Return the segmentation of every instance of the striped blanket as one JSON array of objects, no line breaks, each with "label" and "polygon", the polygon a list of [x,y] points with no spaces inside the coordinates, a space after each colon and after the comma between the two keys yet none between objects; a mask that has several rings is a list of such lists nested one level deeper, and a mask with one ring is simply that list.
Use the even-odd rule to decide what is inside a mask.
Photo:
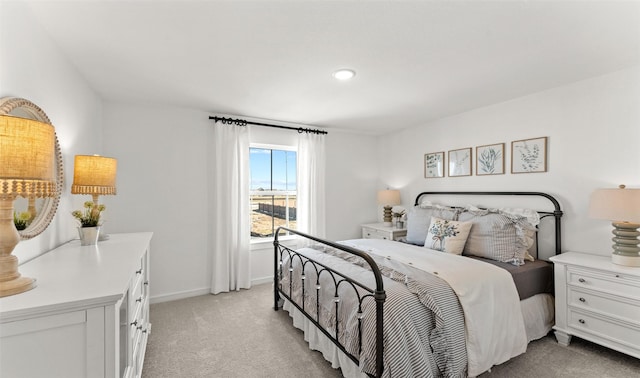
[{"label": "striped blanket", "polygon": [[[468,361],[467,329],[465,325],[465,314],[457,295],[450,285],[434,271],[427,272],[383,255],[369,248],[370,255],[377,263],[383,276],[387,299],[384,306],[384,377],[462,377],[478,374],[475,361]],[[338,339],[347,351],[358,359],[363,373],[375,374],[375,303],[372,298],[364,299],[362,315],[358,315],[358,302],[354,288],[350,285],[339,285],[336,302],[335,283],[340,280],[339,276],[333,277],[325,272],[317,279],[317,271],[311,263],[305,265],[305,280],[301,279],[301,269],[295,269],[290,274],[285,274],[281,283],[284,289],[292,288],[291,298],[335,337],[335,324],[338,323]],[[300,254],[332,268],[366,286],[375,287],[373,276],[366,264],[358,257],[324,246],[310,248],[303,248],[296,251]],[[362,317],[362,346],[360,347],[358,321]],[[367,246],[349,240],[346,244],[362,249]],[[317,302],[316,289],[317,281],[323,289]],[[293,265],[299,267],[304,259],[293,258]],[[285,260],[283,267],[286,273],[291,261]],[[304,284],[306,296],[302,300],[302,288]],[[360,295],[365,295],[364,290],[357,289]],[[472,357],[476,358],[476,351],[471,350]],[[489,367],[498,362],[489,362]],[[338,308],[336,318],[336,303]]]}]

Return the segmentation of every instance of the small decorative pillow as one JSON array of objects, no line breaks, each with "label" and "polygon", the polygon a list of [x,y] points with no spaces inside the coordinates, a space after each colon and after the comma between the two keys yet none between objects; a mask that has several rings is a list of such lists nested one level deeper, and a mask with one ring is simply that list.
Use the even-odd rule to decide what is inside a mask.
[{"label": "small decorative pillow", "polygon": [[432,217],[426,240],[425,241],[425,247],[436,250],[458,255],[462,254],[464,247],[472,225],[470,222],[462,222],[449,220],[445,220],[440,218]]},{"label": "small decorative pillow", "polygon": [[457,217],[458,210],[437,206],[424,205],[426,204],[421,205],[412,207],[407,213],[407,227],[406,242],[412,244],[422,246],[424,245],[432,217],[436,217],[444,219],[453,220]]}]

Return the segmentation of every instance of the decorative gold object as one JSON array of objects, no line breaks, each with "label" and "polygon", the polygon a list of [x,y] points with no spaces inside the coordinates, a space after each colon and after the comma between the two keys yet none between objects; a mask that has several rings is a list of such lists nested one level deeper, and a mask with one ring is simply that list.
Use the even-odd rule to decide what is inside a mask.
[{"label": "decorative gold object", "polygon": [[58,193],[54,169],[56,145],[56,140],[54,127],[47,123],[29,119],[5,115],[0,115],[0,297],[16,294],[35,288],[35,279],[21,276],[18,270],[18,259],[11,253],[20,240],[20,235],[15,227],[13,215],[14,209],[13,201],[18,197],[30,198],[55,197]]}]

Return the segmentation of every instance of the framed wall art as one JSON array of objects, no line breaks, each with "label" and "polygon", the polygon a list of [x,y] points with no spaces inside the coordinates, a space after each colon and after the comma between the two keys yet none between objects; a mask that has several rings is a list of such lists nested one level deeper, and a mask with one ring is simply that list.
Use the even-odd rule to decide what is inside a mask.
[{"label": "framed wall art", "polygon": [[428,153],[424,155],[424,178],[439,178],[444,177],[444,152],[438,152],[434,153]]},{"label": "framed wall art", "polygon": [[461,149],[453,150],[448,151],[449,167],[449,177],[468,176],[472,175],[472,148],[465,148]]},{"label": "framed wall art", "polygon": [[497,143],[499,144],[485,145],[476,147],[476,175],[496,175],[505,173],[504,166],[504,157],[505,143]]},{"label": "framed wall art", "polygon": [[511,142],[511,173],[522,173],[547,172],[547,137],[539,137],[541,138],[536,138],[514,141]]}]

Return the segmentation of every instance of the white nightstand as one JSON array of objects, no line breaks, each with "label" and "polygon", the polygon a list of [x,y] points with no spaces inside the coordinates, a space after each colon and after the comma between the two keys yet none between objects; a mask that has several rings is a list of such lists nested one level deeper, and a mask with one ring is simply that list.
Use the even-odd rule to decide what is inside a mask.
[{"label": "white nightstand", "polygon": [[554,264],[555,284],[556,322],[554,327],[556,338],[560,344],[568,346],[573,335],[625,353],[640,359],[640,268],[622,266],[613,264],[610,257],[571,252],[566,252],[551,258]]},{"label": "white nightstand", "polygon": [[407,230],[406,228],[398,228],[391,226],[385,226],[384,223],[375,223],[373,224],[366,224],[362,225],[362,238],[369,239],[376,239],[397,240],[402,237],[406,236]]}]

